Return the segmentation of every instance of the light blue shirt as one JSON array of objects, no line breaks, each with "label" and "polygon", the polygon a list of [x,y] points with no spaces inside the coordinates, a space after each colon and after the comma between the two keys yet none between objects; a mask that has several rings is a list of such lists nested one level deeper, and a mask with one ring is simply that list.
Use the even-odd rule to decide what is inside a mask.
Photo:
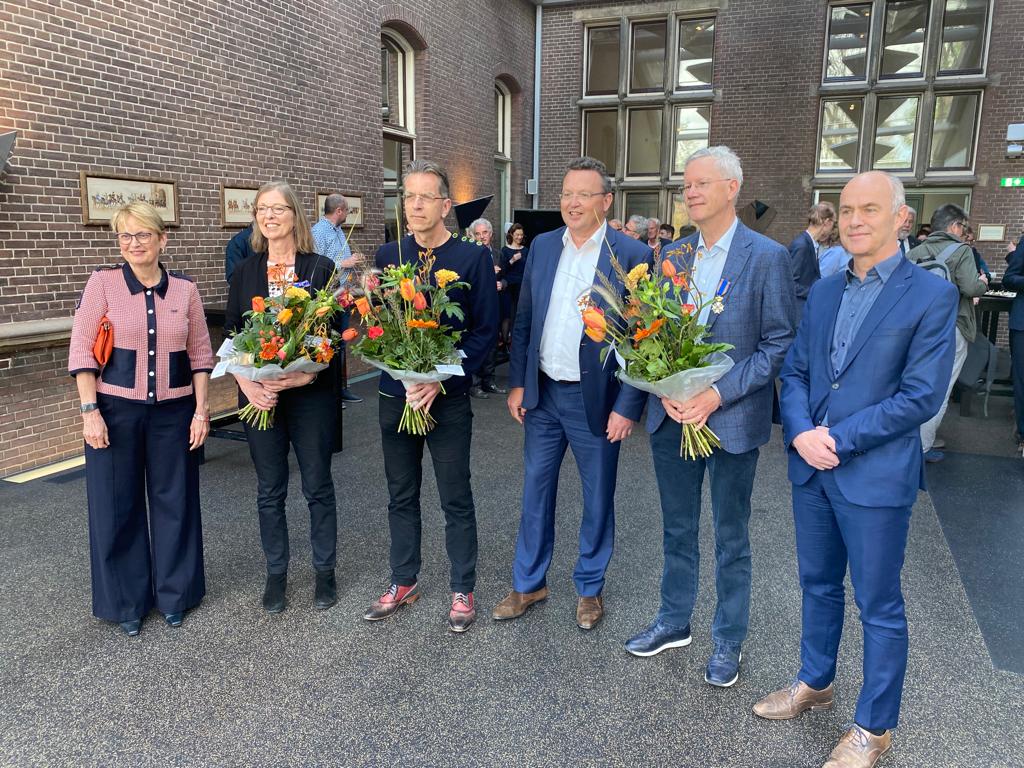
[{"label": "light blue shirt", "polygon": [[350,270],[340,268],[340,262],[352,256],[351,250],[344,233],[344,225],[340,224],[336,227],[325,218],[321,218],[311,229],[316,252],[331,259],[339,269],[339,278],[342,285],[347,281]]},{"label": "light blue shirt", "polygon": [[826,249],[819,254],[819,270],[821,278],[825,278],[842,271],[849,263],[851,256],[842,245],[838,244]]},{"label": "light blue shirt", "polygon": [[539,348],[539,364],[541,369],[549,378],[560,381],[579,381],[581,377],[579,362],[580,340],[584,329],[579,297],[593,286],[597,266],[606,232],[607,224],[603,222],[600,227],[580,248],[576,247],[567,228],[563,236],[563,247],[556,270]]},{"label": "light blue shirt", "polygon": [[702,232],[699,236],[693,271],[691,278],[694,286],[700,295],[700,301],[705,304],[698,318],[698,322],[706,325],[711,309],[711,300],[718,289],[724,267],[725,262],[738,226],[739,218],[734,218],[733,223],[718,241],[710,249],[706,246]]}]

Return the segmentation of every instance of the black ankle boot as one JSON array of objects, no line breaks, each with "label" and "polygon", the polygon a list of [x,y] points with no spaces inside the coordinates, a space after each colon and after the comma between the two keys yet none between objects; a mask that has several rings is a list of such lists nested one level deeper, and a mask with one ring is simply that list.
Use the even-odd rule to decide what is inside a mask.
[{"label": "black ankle boot", "polygon": [[270,613],[280,613],[286,608],[286,596],[287,574],[283,573],[281,574],[268,574],[263,599],[263,605],[266,611]]},{"label": "black ankle boot", "polygon": [[335,571],[332,570],[328,571],[318,571],[316,575],[315,594],[315,608],[325,610],[333,606],[337,601]]}]

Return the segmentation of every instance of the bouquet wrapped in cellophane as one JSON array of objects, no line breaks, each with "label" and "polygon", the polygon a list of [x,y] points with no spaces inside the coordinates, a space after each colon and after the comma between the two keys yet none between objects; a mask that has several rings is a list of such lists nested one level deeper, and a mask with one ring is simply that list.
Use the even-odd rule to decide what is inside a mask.
[{"label": "bouquet wrapped in cellophane", "polygon": [[[417,261],[387,267],[379,275],[371,274],[364,279],[364,295],[353,302],[366,333],[352,348],[365,362],[387,373],[406,387],[425,382],[441,382],[455,375],[465,375],[460,363],[464,354],[456,347],[462,333],[444,324],[446,318],[464,319],[463,311],[447,294],[452,289],[470,287],[455,272],[441,268],[431,275],[435,259],[431,249],[420,252]],[[417,435],[425,435],[436,423],[427,408],[415,407],[406,402],[398,430]]]},{"label": "bouquet wrapped in cellophane", "polygon": [[[326,287],[311,294],[308,281],[296,282],[286,287],[279,297],[252,297],[252,309],[244,314],[245,322],[243,329],[225,340],[217,354],[221,359],[211,377],[232,373],[254,381],[273,379],[292,372],[315,373],[327,368],[340,344],[341,336],[331,326],[331,320],[342,308],[332,289],[334,278]],[[265,430],[273,425],[274,409],[262,411],[250,403],[239,410],[239,419],[258,429]]]},{"label": "bouquet wrapped in cellophane", "polygon": [[[612,254],[613,268],[627,290],[623,299],[603,274],[599,274],[601,284],[591,290],[602,298],[603,308],[593,301],[590,290],[581,297],[580,302],[586,336],[598,342],[610,339],[610,346],[602,351],[603,356],[614,350],[619,362],[618,376],[621,381],[643,391],[680,402],[686,401],[708,388],[733,366],[733,361],[725,352],[733,347],[727,343],[707,343],[708,330],[698,319],[703,308],[709,305],[716,314],[724,312],[724,301],[730,286],[727,280],[721,280],[713,297],[703,296],[693,283],[690,274],[673,263],[672,258],[688,255],[693,246],[686,245],[685,250],[677,249],[657,255],[652,271],[645,262],[627,272]],[[707,425],[683,424],[679,456],[691,459],[710,456],[713,449],[720,446],[720,440]]]}]

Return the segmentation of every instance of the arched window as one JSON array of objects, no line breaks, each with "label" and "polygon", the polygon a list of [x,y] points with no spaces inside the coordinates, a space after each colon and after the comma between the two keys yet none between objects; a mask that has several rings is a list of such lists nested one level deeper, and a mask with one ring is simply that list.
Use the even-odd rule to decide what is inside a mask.
[{"label": "arched window", "polygon": [[392,29],[384,28],[381,34],[381,112],[383,132],[383,168],[385,241],[396,239],[402,232],[399,195],[398,191],[402,170],[415,156],[415,66],[413,49],[406,39]]},{"label": "arched window", "polygon": [[496,80],[494,88],[495,94],[495,112],[497,128],[495,154],[495,201],[499,219],[495,224],[495,231],[500,233],[505,223],[511,221],[511,191],[510,186],[512,153],[511,146],[511,124],[512,98],[509,90],[500,80]]}]

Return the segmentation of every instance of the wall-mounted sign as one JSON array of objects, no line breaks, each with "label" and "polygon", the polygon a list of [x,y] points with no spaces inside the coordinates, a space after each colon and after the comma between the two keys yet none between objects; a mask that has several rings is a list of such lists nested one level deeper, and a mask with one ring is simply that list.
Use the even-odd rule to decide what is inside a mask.
[{"label": "wall-mounted sign", "polygon": [[1000,181],[1000,187],[1024,187],[1024,177],[1003,177]]}]

